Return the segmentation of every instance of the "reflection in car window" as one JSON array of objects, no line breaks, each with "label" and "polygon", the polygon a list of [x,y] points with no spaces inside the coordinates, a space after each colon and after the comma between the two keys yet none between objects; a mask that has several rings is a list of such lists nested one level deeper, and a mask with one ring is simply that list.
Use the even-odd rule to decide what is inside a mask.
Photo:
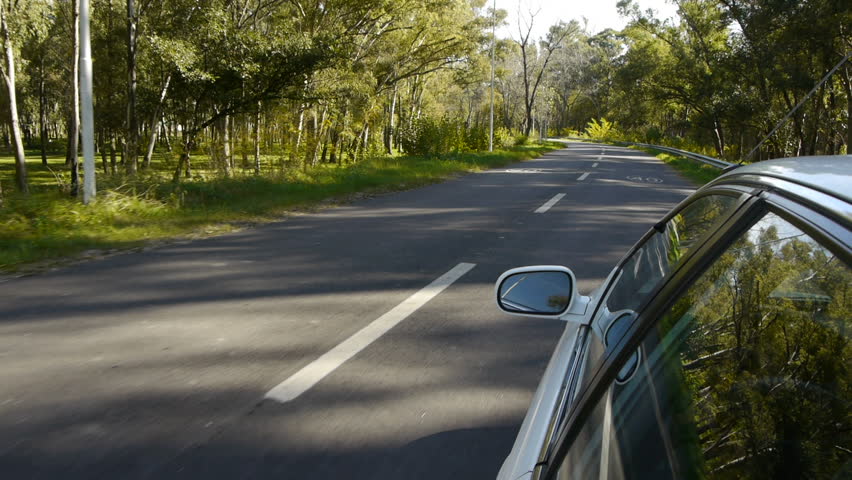
[{"label": "reflection in car window", "polygon": [[731,246],[661,318],[643,341],[640,368],[632,379],[622,385],[612,384],[574,442],[558,474],[558,478],[841,478],[852,463],[852,428],[850,404],[852,397],[852,349],[848,321],[852,308],[852,272],[848,266],[800,230],[775,215],[767,215]]},{"label": "reflection in car window", "polygon": [[695,246],[696,242],[722,219],[723,215],[736,204],[737,198],[720,195],[709,195],[700,198],[683,209],[666,223],[663,231],[652,236],[629,258],[622,268],[621,275],[610,290],[606,304],[609,311],[626,310],[637,310],[658,283],[669,274],[685,254]]},{"label": "reflection in car window", "polygon": [[[706,195],[689,204],[668,221],[662,233],[656,233],[637,249],[625,263],[620,276],[610,289],[604,308],[600,308],[594,321],[596,329],[601,335],[608,330],[610,324],[618,315],[619,311],[637,311],[651,292],[676,266],[689,250],[693,248],[701,237],[720,223],[727,214],[737,203],[737,198],[724,195]],[[595,335],[590,335],[586,348],[586,363],[580,385],[587,385],[596,372],[606,349],[604,342]],[[618,343],[619,337],[608,338],[610,344]],[[625,324],[622,333],[630,326]]]}]

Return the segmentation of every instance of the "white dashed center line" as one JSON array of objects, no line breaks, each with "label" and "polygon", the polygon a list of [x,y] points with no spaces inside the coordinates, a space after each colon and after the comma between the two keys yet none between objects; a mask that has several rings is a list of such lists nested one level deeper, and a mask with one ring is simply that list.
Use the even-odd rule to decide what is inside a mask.
[{"label": "white dashed center line", "polygon": [[596,168],[598,166],[598,162],[596,162],[592,164],[592,168]]},{"label": "white dashed center line", "polygon": [[267,393],[264,398],[283,403],[293,400],[311,388],[329,374],[420,308],[476,266],[470,263],[459,263],[459,264],[424,288],[409,297],[401,303],[351,336],[316,360],[306,366]]},{"label": "white dashed center line", "polygon": [[536,210],[534,213],[545,213],[563,198],[567,194],[561,193],[556,195]]},{"label": "white dashed center line", "polygon": [[589,176],[590,172],[585,172],[576,180],[581,181],[582,181],[586,179]]}]

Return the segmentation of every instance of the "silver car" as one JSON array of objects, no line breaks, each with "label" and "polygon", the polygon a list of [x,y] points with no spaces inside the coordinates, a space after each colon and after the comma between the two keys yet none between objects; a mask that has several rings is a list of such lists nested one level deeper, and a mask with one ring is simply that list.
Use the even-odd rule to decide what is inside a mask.
[{"label": "silver car", "polygon": [[496,283],[496,300],[501,309],[514,315],[561,318],[567,325],[540,383],[514,445],[499,474],[499,479],[756,478],[852,478],[852,347],[849,322],[852,303],[852,155],[767,161],[734,169],[698,190],[650,229],[614,269],[603,284],[588,297],[578,294],[573,272],[562,266],[533,266],[506,271]]}]

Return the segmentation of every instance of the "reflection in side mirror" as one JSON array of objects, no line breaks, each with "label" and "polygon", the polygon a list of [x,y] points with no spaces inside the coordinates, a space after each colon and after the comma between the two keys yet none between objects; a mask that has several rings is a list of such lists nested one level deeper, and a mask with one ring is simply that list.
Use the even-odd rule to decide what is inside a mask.
[{"label": "reflection in side mirror", "polygon": [[559,315],[567,311],[571,303],[574,291],[573,277],[567,272],[568,271],[522,271],[505,276],[498,288],[498,304],[503,310],[513,313],[540,315]]}]

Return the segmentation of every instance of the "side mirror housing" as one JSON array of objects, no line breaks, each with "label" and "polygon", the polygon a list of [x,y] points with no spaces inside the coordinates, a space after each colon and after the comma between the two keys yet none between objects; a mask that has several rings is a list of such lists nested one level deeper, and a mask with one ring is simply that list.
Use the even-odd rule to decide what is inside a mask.
[{"label": "side mirror housing", "polygon": [[505,312],[516,315],[539,317],[560,318],[563,314],[574,311],[577,303],[587,303],[587,299],[578,295],[576,287],[577,283],[573,273],[570,269],[560,266],[530,266],[508,270],[500,276],[496,284],[496,298],[498,307]]}]

